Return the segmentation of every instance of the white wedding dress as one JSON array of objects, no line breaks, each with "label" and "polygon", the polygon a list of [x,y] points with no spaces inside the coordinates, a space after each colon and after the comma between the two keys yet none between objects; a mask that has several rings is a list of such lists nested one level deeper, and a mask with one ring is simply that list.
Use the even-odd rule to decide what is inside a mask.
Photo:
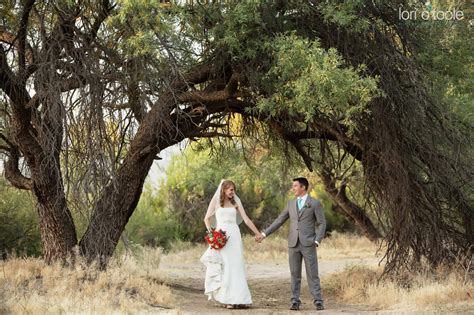
[{"label": "white wedding dress", "polygon": [[219,207],[216,211],[216,229],[223,229],[229,238],[224,248],[217,250],[212,249],[209,247],[199,260],[206,266],[205,285],[205,294],[208,295],[209,300],[213,299],[218,302],[225,304],[252,304],[251,296],[246,279],[245,266],[243,254],[243,247],[240,230],[236,220],[236,209],[232,207]]}]

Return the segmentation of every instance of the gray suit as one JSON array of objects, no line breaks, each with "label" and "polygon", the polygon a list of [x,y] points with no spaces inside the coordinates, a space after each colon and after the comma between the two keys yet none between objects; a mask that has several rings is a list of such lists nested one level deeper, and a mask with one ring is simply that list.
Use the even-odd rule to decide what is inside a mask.
[{"label": "gray suit", "polygon": [[275,231],[290,217],[290,226],[288,238],[289,256],[289,261],[291,276],[292,302],[300,304],[300,289],[301,283],[302,261],[304,259],[305,266],[308,284],[315,301],[323,301],[318,272],[318,264],[316,252],[316,241],[320,243],[325,234],[326,222],[321,203],[317,200],[312,198],[308,195],[305,204],[300,211],[298,208],[296,199],[290,200],[287,204],[284,210],[274,222],[267,228],[262,231],[268,236]]}]

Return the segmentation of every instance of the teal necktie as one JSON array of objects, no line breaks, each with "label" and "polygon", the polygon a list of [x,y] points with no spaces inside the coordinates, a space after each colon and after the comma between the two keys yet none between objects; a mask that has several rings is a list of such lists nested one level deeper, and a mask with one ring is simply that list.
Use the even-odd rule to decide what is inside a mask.
[{"label": "teal necktie", "polygon": [[303,199],[302,198],[298,198],[298,210],[301,211],[302,209],[302,203]]}]

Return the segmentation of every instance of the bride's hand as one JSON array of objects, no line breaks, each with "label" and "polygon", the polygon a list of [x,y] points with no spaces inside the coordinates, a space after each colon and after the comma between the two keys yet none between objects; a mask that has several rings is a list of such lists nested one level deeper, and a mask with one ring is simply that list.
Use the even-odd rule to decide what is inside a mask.
[{"label": "bride's hand", "polygon": [[261,232],[259,232],[255,234],[255,239],[257,242],[261,242],[263,239],[263,234],[262,236]]}]

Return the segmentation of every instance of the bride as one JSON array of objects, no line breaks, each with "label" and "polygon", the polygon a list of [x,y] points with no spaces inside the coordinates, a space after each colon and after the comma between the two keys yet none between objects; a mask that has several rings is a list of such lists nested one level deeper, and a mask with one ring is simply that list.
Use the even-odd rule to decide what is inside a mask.
[{"label": "bride", "polygon": [[206,266],[205,287],[205,293],[211,301],[211,299],[223,304],[228,308],[241,308],[248,307],[252,301],[246,278],[241,236],[238,224],[243,221],[257,236],[261,235],[259,231],[248,217],[239,198],[235,193],[235,184],[229,180],[222,180],[217,189],[210,203],[204,221],[209,232],[213,228],[224,230],[229,238],[226,245],[221,250],[216,250],[209,247],[200,259],[202,263]]}]

